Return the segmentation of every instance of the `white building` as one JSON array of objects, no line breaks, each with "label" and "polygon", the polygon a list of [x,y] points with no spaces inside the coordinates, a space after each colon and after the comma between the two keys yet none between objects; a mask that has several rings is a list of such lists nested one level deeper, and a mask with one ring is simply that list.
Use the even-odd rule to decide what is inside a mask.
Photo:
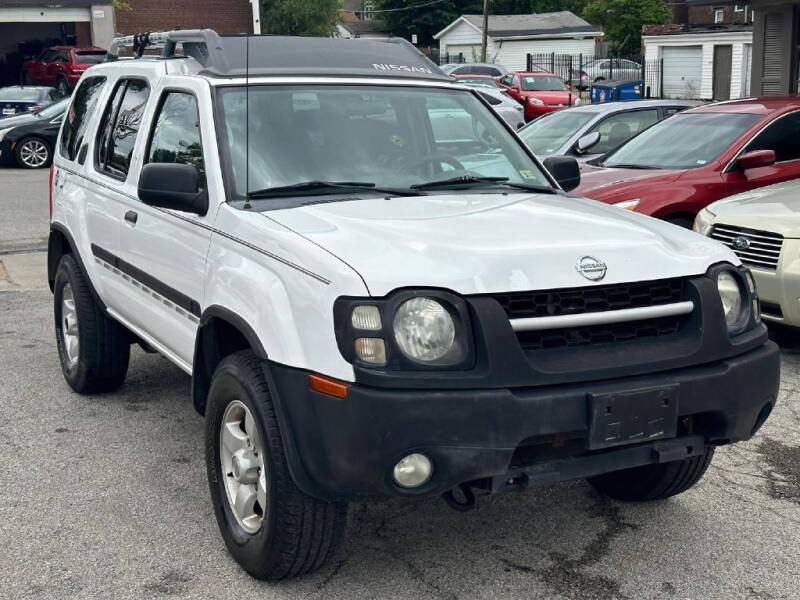
[{"label": "white building", "polygon": [[[591,56],[595,54],[597,43],[603,35],[602,29],[592,25],[568,11],[523,15],[489,15],[487,45],[487,61],[501,64],[509,70],[523,70],[527,68],[527,54],[548,53]],[[449,54],[451,61],[455,62],[458,55],[466,62],[478,62],[480,58],[483,19],[482,15],[462,15],[434,36],[439,42],[441,54]]]},{"label": "white building", "polygon": [[[663,60],[662,70],[663,98],[689,98],[723,100],[749,97],[750,93],[750,74],[751,70],[753,33],[750,25],[743,24],[724,28],[698,27],[685,26],[672,31],[666,28],[646,27],[642,40],[646,62],[653,65],[659,60]],[[657,96],[660,91],[660,82],[656,82],[653,94]],[[654,30],[661,32],[654,35]]]}]

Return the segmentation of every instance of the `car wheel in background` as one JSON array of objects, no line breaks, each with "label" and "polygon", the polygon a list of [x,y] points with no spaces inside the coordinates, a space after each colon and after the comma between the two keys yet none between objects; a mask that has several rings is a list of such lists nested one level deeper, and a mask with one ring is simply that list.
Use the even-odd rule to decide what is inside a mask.
[{"label": "car wheel in background", "polygon": [[206,463],[211,496],[219,528],[230,553],[247,572],[259,579],[275,580],[291,578],[316,570],[334,554],[343,535],[347,512],[347,502],[325,502],[308,496],[296,487],[288,468],[278,421],[262,363],[249,349],[229,355],[218,366],[211,381],[206,410]]},{"label": "car wheel in background", "polygon": [[688,229],[693,229],[693,220],[689,218],[675,216],[677,217],[665,217],[664,220],[668,222],[683,228]]},{"label": "car wheel in background", "polygon": [[44,168],[49,166],[52,160],[52,151],[48,143],[42,139],[37,137],[28,137],[18,142],[15,148],[15,157],[20,166],[31,169]]},{"label": "car wheel in background", "polygon": [[85,275],[73,257],[68,253],[62,257],[56,272],[54,287],[54,313],[56,340],[63,374],[70,387],[78,393],[93,393],[114,391],[123,383],[128,370],[130,347],[130,335],[125,327],[107,316],[94,299]]},{"label": "car wheel in background", "polygon": [[70,95],[70,90],[68,82],[66,78],[62,76],[58,76],[56,84],[56,88],[59,94],[62,98]]}]

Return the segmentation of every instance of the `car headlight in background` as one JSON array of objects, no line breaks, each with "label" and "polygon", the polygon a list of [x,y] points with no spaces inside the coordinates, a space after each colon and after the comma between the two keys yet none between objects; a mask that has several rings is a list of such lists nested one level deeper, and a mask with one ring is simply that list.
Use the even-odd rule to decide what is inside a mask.
[{"label": "car headlight in background", "polygon": [[634,199],[630,199],[625,201],[617,202],[612,205],[625,210],[634,211],[640,202],[639,197]]},{"label": "car headlight in background", "polygon": [[746,317],[747,308],[744,302],[744,296],[742,289],[738,280],[730,270],[721,270],[717,276],[717,284],[723,307],[726,322],[729,330],[734,330],[738,329]]},{"label": "car headlight in background", "polygon": [[582,102],[580,98],[579,97],[575,97],[573,101],[573,105],[576,106],[582,105],[581,104]]},{"label": "car headlight in background", "polygon": [[455,342],[455,325],[452,317],[446,308],[434,299],[425,297],[416,297],[406,301],[398,308],[394,318],[394,336],[398,346],[405,356],[413,360],[428,363],[441,359],[453,350]]},{"label": "car headlight in background", "polygon": [[534,105],[544,105],[543,101],[537,98],[533,97],[528,97],[528,103]]},{"label": "car headlight in background", "polygon": [[709,232],[712,226],[715,215],[706,207],[698,213],[695,219],[693,227],[693,231],[702,235],[708,235]]}]

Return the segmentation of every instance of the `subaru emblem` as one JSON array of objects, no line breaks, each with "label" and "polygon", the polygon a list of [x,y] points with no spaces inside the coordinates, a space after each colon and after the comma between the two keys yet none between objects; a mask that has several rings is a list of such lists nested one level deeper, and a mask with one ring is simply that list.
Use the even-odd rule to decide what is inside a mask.
[{"label": "subaru emblem", "polygon": [[733,247],[738,250],[745,250],[749,248],[751,243],[749,239],[743,236],[737,236],[733,241]]},{"label": "subaru emblem", "polygon": [[605,277],[607,270],[606,264],[599,260],[590,256],[583,256],[576,262],[576,270],[587,279],[593,281],[600,281]]}]

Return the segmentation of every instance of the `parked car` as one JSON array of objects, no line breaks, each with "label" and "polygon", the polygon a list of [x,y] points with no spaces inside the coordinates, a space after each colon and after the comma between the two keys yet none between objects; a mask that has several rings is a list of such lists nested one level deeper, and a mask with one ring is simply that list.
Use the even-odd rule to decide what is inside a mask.
[{"label": "parked car", "polygon": [[69,98],[65,98],[39,110],[22,116],[12,117],[0,121],[0,164],[16,164],[25,168],[42,168],[50,166],[52,159],[57,137],[64,114],[69,104]]},{"label": "parked car", "polygon": [[[492,78],[488,76],[460,76],[455,79],[459,83],[476,88],[478,92],[492,107],[499,115],[515,129],[519,129],[525,125],[524,112],[523,106],[518,102],[510,98],[505,91],[497,87],[496,81]],[[486,84],[487,81],[493,82],[494,87]]]},{"label": "parked car", "polygon": [[80,78],[84,71],[93,65],[105,61],[106,51],[97,47],[84,47],[54,46],[43,51],[38,58],[23,62],[22,80],[25,85],[35,84],[54,86],[58,89],[61,96],[67,96]]},{"label": "parked car", "polygon": [[580,106],[545,115],[527,124],[519,133],[524,142],[540,157],[556,155],[574,155],[580,161],[592,160],[614,149],[654,123],[687,108],[703,105],[701,101],[683,100],[644,100]]},{"label": "parked car", "polygon": [[563,79],[551,73],[527,72],[512,72],[498,79],[500,86],[506,89],[509,95],[524,106],[526,120],[531,120],[548,113],[572,106],[577,106],[581,104],[581,98],[573,92]]},{"label": "parked car", "polygon": [[582,65],[580,70],[573,69],[571,76],[573,84],[583,89],[588,87],[595,82],[607,80],[621,80],[642,79],[642,65],[634,61],[616,58],[603,58],[601,59],[594,59],[586,62]]},{"label": "parked car", "polygon": [[750,268],[757,285],[761,312],[764,318],[770,321],[795,328],[800,328],[800,214],[800,180],[792,180],[729,197],[711,204],[697,214],[694,230],[721,242],[733,250],[744,264]]},{"label": "parked car", "polygon": [[0,123],[2,123],[1,119],[38,110],[48,105],[62,97],[55,88],[42,86],[11,86],[0,88]]},{"label": "parked car", "polygon": [[449,75],[462,75],[466,74],[481,75],[488,75],[494,77],[500,77],[504,75],[508,72],[506,68],[501,65],[494,63],[481,63],[475,62],[473,63],[451,63],[440,66],[440,69]]},{"label": "parked car", "polygon": [[496,89],[501,89],[495,77],[490,75],[470,74],[461,74],[452,76],[457,82],[475,87],[486,87]]},{"label": "parked car", "polygon": [[768,97],[711,104],[686,110],[652,126],[608,154],[583,165],[582,182],[576,193],[604,202],[670,221],[685,227],[691,227],[697,213],[710,203],[730,195],[800,177],[800,97]]},{"label": "parked car", "polygon": [[[273,580],[305,575],[331,559],[344,533],[348,501],[442,497],[461,510],[474,506],[475,490],[486,495],[520,489],[530,484],[586,477],[599,493],[629,501],[650,501],[680,494],[701,480],[718,446],[752,438],[778,399],[780,355],[752,307],[757,299],[748,271],[724,245],[653,219],[566,194],[581,178],[573,157],[551,157],[542,164],[473,90],[454,83],[407,42],[252,36],[245,54],[240,39],[197,29],[113,41],[110,54],[121,44],[164,42],[163,60],[137,59],[99,64],[79,82],[60,134],[52,175],[47,277],[53,294],[55,350],[67,385],[77,393],[111,392],[125,382],[132,342],[146,344],[191,376],[193,405],[205,418],[205,460],[213,511],[228,551],[254,577]],[[434,126],[447,111],[468,115],[469,132]],[[687,518],[677,509],[656,524],[666,531]],[[174,58],[173,48],[184,41],[191,56]],[[181,502],[170,490],[159,502]],[[403,66],[379,73],[373,65]]]}]

